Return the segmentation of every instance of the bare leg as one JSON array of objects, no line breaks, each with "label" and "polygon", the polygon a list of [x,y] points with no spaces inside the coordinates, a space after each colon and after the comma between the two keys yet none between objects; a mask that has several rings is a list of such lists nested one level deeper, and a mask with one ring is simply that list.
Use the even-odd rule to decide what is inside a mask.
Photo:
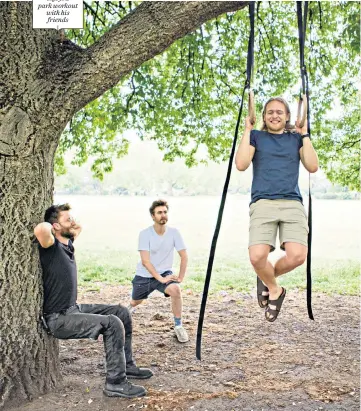
[{"label": "bare leg", "polygon": [[143,302],[143,300],[135,300],[131,299],[130,301],[130,305],[134,308],[135,307]]},{"label": "bare leg", "polygon": [[297,267],[303,264],[307,256],[307,251],[308,251],[307,247],[301,244],[292,242],[286,242],[285,247],[286,255],[280,258],[276,263],[274,268],[275,272],[275,277],[282,275],[291,271]]},{"label": "bare leg", "polygon": [[182,299],[181,290],[179,284],[173,283],[166,287],[164,292],[169,295],[170,295],[171,299],[172,311],[174,316],[175,326],[174,328],[175,334],[179,342],[184,343],[190,340],[189,339],[188,335],[181,323],[182,311]]},{"label": "bare leg", "polygon": [[249,253],[251,264],[253,265],[254,269],[258,276],[269,289],[270,300],[276,300],[282,292],[282,288],[277,283],[275,275],[275,270],[271,262],[267,260],[270,250],[270,246],[266,244],[257,244],[249,247]]},{"label": "bare leg", "polygon": [[170,295],[171,299],[172,310],[174,317],[179,318],[183,317],[182,316],[182,297],[180,287],[178,284],[173,283],[166,287],[165,292],[166,294]]}]

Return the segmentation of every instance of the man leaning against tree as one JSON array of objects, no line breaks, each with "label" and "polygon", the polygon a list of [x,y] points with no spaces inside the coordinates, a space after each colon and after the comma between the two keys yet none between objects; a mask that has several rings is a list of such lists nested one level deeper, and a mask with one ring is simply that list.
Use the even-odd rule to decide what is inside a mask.
[{"label": "man leaning against tree", "polygon": [[101,333],[103,337],[106,362],[106,379],[103,392],[106,396],[131,398],[147,395],[144,387],[130,383],[128,378],[141,379],[150,378],[153,374],[151,370],[137,367],[132,354],[132,318],[127,308],[120,305],[88,304],[77,304],[77,269],[73,244],[81,232],[81,226],[76,222],[71,214],[69,203],[60,205],[53,205],[46,210],[44,221],[35,227],[34,232],[39,244],[39,252],[43,274],[44,296],[43,315],[50,333],[57,339],[81,339],[86,338],[97,339]]}]

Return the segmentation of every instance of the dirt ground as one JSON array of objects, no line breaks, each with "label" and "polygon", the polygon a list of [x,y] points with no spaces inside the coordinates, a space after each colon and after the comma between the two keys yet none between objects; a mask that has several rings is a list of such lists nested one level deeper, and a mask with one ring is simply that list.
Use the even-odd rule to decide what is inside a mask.
[{"label": "dirt ground", "polygon": [[[57,390],[34,400],[20,407],[11,407],[10,411],[63,411],[72,410],[85,411],[146,410],[259,411],[291,410],[295,411],[338,410],[351,411],[360,409],[359,385],[359,301],[357,297],[313,295],[313,309],[315,321],[308,320],[306,308],[305,293],[288,291],[279,319],[274,324],[265,322],[263,310],[258,307],[254,290],[253,295],[221,291],[209,298],[203,332],[202,351],[202,362],[195,358],[195,341],[200,302],[200,295],[184,289],[184,324],[189,331],[190,341],[185,344],[178,343],[174,336],[169,300],[157,292],[134,313],[134,355],[139,365],[151,367],[155,374],[151,379],[137,382],[146,386],[148,396],[134,400],[105,397],[102,393],[104,378],[103,346],[101,340],[62,341],[60,345],[60,358],[64,380]],[[81,292],[79,302],[98,303],[127,303],[130,293],[130,287],[101,286],[101,292]]]}]

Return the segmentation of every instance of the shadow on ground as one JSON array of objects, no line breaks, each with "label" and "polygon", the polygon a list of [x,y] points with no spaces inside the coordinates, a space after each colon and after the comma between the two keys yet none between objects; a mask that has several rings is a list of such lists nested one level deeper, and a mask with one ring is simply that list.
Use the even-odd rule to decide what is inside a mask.
[{"label": "shadow on ground", "polygon": [[[174,336],[169,300],[156,293],[133,314],[134,328],[134,355],[139,365],[151,366],[156,376],[142,383],[147,387],[148,395],[140,399],[132,400],[108,398],[102,395],[104,376],[103,349],[102,341],[62,341],[60,345],[60,357],[63,377],[63,383],[57,390],[21,406],[13,407],[8,411],[65,411],[69,410],[88,411],[142,410],[247,411],[320,411],[355,411],[360,409],[359,392],[359,309],[357,297],[313,295],[314,321],[308,320],[304,293],[288,292],[279,319],[274,323],[267,323],[264,319],[264,313],[258,306],[254,295],[223,292],[210,296],[204,325],[201,362],[195,358],[195,342],[200,300],[200,296],[189,290],[184,290],[184,321],[190,335],[190,342],[183,344],[178,343]],[[82,292],[78,301],[92,303],[128,303],[130,287],[102,286],[100,292]]]}]

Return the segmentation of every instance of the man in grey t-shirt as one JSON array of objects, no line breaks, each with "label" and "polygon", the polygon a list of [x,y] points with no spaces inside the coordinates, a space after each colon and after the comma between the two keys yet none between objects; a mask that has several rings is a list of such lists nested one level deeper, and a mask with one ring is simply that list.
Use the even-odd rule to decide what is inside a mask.
[{"label": "man in grey t-shirt", "polygon": [[[132,282],[133,283],[132,298],[130,302],[131,310],[145,299],[155,290],[162,292],[167,297],[171,297],[172,309],[174,317],[175,328],[174,328],[178,341],[183,343],[189,340],[187,333],[182,324],[182,298],[180,284],[184,278],[187,266],[188,259],[185,245],[181,236],[177,229],[165,226],[168,220],[168,205],[166,201],[162,200],[153,201],[149,211],[155,224],[140,232],[138,249],[141,259],[138,264],[136,270],[136,274]],[[174,252],[175,248],[181,257],[179,275],[174,275],[172,271]]]}]

